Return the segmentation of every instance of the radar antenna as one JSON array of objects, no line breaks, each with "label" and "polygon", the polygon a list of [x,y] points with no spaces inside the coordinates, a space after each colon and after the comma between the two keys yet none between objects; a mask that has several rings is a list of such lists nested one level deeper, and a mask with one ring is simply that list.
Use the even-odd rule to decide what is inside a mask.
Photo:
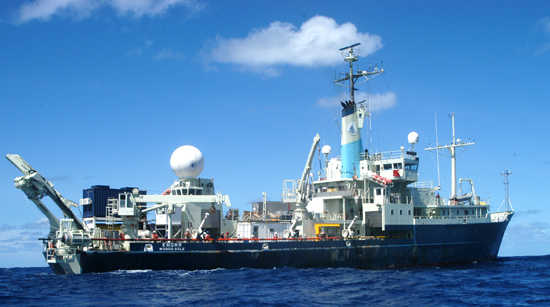
[{"label": "radar antenna", "polygon": [[357,43],[352,45],[338,49],[341,51],[345,61],[349,63],[350,69],[348,73],[342,75],[341,73],[338,79],[334,81],[334,83],[343,86],[348,86],[343,82],[349,80],[350,98],[350,102],[355,105],[354,91],[357,90],[355,87],[357,79],[361,77],[365,77],[365,80],[357,84],[357,85],[367,81],[385,72],[382,66],[379,70],[376,63],[375,67],[371,67],[367,70],[358,70],[356,74],[353,71],[353,63],[357,61],[360,54],[360,50],[355,50],[353,49],[361,44]]}]

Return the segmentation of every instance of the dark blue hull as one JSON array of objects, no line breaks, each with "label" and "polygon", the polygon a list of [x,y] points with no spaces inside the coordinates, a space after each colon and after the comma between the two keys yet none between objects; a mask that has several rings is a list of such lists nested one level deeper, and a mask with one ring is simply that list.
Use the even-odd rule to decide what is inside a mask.
[{"label": "dark blue hull", "polygon": [[[437,225],[423,225],[414,227],[414,237],[409,239],[369,239],[289,240],[270,240],[201,242],[169,241],[154,243],[139,242],[131,243],[131,251],[95,251],[79,252],[81,273],[104,272],[119,270],[204,270],[220,268],[235,269],[245,267],[270,269],[280,267],[308,268],[317,267],[350,267],[365,269],[391,267],[454,264],[496,260],[503,235],[510,218],[502,222],[477,224]],[[55,273],[66,273],[59,265],[49,264]]]}]

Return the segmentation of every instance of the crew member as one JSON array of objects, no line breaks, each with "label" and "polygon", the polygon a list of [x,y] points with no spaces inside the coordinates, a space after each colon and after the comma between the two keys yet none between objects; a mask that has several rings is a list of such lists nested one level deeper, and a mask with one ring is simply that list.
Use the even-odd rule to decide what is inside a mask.
[{"label": "crew member", "polygon": [[51,257],[55,257],[55,243],[53,240],[49,242],[49,247],[50,255]]}]

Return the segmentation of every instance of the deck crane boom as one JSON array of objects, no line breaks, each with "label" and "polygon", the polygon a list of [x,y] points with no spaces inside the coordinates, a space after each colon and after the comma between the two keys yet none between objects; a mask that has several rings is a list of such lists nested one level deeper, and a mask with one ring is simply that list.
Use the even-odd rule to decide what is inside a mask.
[{"label": "deck crane boom", "polygon": [[315,154],[315,150],[320,140],[319,134],[316,134],[313,140],[312,146],[309,153],[301,178],[298,183],[296,191],[296,209],[294,210],[292,219],[293,223],[291,224],[290,228],[284,231],[284,237],[287,238],[296,234],[296,228],[301,227],[301,221],[304,220],[309,219],[306,207],[308,195],[307,189],[308,177],[311,170],[312,165],[312,161]]},{"label": "deck crane boom", "polygon": [[319,134],[316,134],[313,140],[313,143],[307,159],[306,164],[297,188],[298,197],[297,200],[299,204],[305,204],[307,200],[307,184],[308,180],[307,179],[312,167],[312,161],[315,154],[315,150],[320,140]]},{"label": "deck crane boom", "polygon": [[21,189],[27,196],[49,220],[50,226],[50,233],[55,234],[55,230],[59,227],[59,221],[47,207],[42,203],[41,199],[45,196],[49,196],[60,209],[66,217],[73,219],[74,223],[79,230],[86,230],[85,225],[76,216],[72,211],[70,207],[71,205],[76,206],[76,203],[66,199],[56,190],[53,188],[53,184],[47,180],[33,168],[22,158],[16,154],[7,154],[6,157],[12,164],[22,172],[24,176],[17,177],[14,181],[16,188]]}]

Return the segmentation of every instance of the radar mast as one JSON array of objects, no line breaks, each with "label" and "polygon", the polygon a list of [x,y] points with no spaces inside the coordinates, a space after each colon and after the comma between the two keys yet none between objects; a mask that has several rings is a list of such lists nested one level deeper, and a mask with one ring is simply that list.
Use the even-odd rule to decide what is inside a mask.
[{"label": "radar mast", "polygon": [[358,89],[355,88],[356,82],[360,77],[365,77],[365,80],[359,83],[360,84],[369,80],[385,72],[382,66],[379,70],[377,63],[373,68],[371,67],[367,70],[358,70],[357,73],[354,73],[353,68],[353,63],[357,61],[360,54],[360,50],[355,50],[353,49],[361,44],[357,43],[352,45],[338,49],[341,51],[345,61],[349,63],[349,73],[343,74],[344,76],[337,79],[333,83],[343,86],[348,86],[343,82],[349,80],[350,102],[355,104],[354,91]]},{"label": "radar mast", "polygon": [[470,140],[466,141],[463,141],[459,139],[456,139],[455,132],[455,126],[454,113],[452,113],[449,115],[452,121],[452,143],[449,145],[438,145],[434,147],[428,147],[424,149],[430,151],[437,150],[438,154],[440,149],[448,149],[451,157],[451,198],[457,197],[457,189],[456,166],[456,147],[466,147],[465,149],[475,144],[475,142]]}]

